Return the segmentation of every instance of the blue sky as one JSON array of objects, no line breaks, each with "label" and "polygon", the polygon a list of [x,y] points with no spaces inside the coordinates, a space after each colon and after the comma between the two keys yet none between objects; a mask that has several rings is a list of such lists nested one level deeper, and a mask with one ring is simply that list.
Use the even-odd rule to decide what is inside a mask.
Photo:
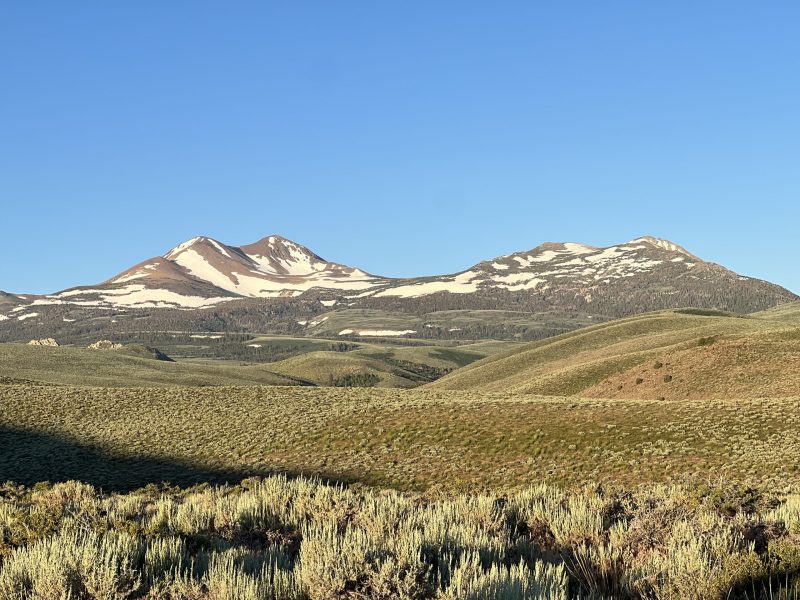
[{"label": "blue sky", "polygon": [[0,290],[42,293],[102,280],[195,235],[208,235],[237,246],[276,232],[307,245],[324,257],[391,277],[453,272],[490,257],[557,240],[609,245],[647,234],[669,238],[704,258],[800,291],[797,238],[800,221],[800,4],[793,2],[327,2],[176,2],[5,2],[0,15]]}]

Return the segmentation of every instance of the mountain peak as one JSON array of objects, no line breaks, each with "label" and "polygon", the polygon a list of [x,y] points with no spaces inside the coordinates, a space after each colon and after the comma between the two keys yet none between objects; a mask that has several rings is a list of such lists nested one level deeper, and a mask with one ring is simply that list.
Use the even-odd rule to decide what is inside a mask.
[{"label": "mountain peak", "polygon": [[694,255],[681,246],[665,239],[652,236],[643,236],[630,241],[626,245],[646,243],[654,247],[672,252],[677,252],[695,258]]},{"label": "mountain peak", "polygon": [[212,238],[205,236],[196,236],[176,246],[166,253],[163,257],[168,260],[173,260],[182,253],[197,246],[211,246],[215,251],[223,254],[229,256],[228,251],[224,245]]}]

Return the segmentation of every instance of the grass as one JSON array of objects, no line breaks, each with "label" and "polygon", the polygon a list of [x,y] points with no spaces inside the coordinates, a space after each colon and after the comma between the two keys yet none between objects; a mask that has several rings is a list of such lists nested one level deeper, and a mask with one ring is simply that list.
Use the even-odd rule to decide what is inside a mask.
[{"label": "grass", "polygon": [[793,323],[800,323],[800,302],[794,302],[790,303],[786,303],[758,313],[754,313],[753,317],[775,320],[781,320]]},{"label": "grass", "polygon": [[[148,600],[539,599],[797,599],[800,592],[800,332],[788,307],[741,319],[706,311],[666,311],[598,325],[533,344],[507,346],[493,342],[402,346],[364,341],[346,352],[313,351],[265,366],[194,360],[170,363],[112,352],[0,344],[0,479],[18,482],[0,487],[0,599],[143,598]],[[327,380],[401,386],[421,384],[420,374],[460,367],[448,377],[414,390],[281,386],[274,383]],[[166,480],[191,490],[152,484]]]},{"label": "grass", "polygon": [[[800,359],[800,338],[795,325],[775,318],[733,318],[704,310],[702,315],[691,311],[664,311],[605,323],[499,353],[458,370],[433,384],[433,388],[530,394],[630,398],[743,398],[800,395],[800,370],[790,367]],[[642,386],[635,384],[657,362],[670,365],[675,383],[669,386]]]},{"label": "grass", "polygon": [[106,386],[202,386],[225,385],[290,385],[305,384],[307,382],[275,373],[268,366],[259,364],[245,365],[220,362],[168,362],[115,350],[91,350],[83,348],[61,347],[38,347],[21,344],[0,344],[0,375],[6,379],[29,380],[58,385],[71,384]]},{"label": "grass", "polygon": [[266,387],[147,388],[92,388],[65,386],[0,385],[0,441],[6,450],[0,454],[0,481],[8,479],[31,483],[42,480],[82,479],[110,489],[129,489],[145,482],[169,479],[182,485],[207,481],[230,481],[251,474],[287,472],[405,490],[493,490],[518,488],[536,480],[572,487],[594,482],[612,485],[677,482],[722,476],[731,481],[780,491],[800,485],[800,442],[795,434],[800,426],[800,399],[664,401],[650,400],[591,400],[418,390]]},{"label": "grass", "polygon": [[[248,344],[259,344],[299,354],[275,362],[259,363],[203,358],[182,358],[173,363],[157,360],[144,346],[133,344],[118,350],[93,350],[71,347],[41,347],[22,344],[0,344],[0,376],[8,380],[24,380],[55,384],[71,384],[125,387],[225,385],[328,385],[332,378],[359,376],[379,377],[379,387],[414,387],[431,381],[452,370],[518,344],[512,342],[490,341],[457,345],[450,341],[447,345],[399,346],[360,342],[343,344],[342,340],[300,339],[262,336],[254,339],[244,338],[234,342],[244,347]],[[333,346],[347,351],[332,351]]]}]

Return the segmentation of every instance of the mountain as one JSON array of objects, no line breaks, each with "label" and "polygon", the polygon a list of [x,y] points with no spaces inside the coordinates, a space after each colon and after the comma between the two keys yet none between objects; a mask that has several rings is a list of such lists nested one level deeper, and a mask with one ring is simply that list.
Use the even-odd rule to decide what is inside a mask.
[{"label": "mountain", "polygon": [[313,288],[360,291],[375,286],[382,280],[357,269],[326,261],[303,246],[276,235],[272,235],[252,244],[240,247],[228,246],[208,237],[195,237],[171,249],[166,254],[143,261],[99,285],[75,288],[34,300],[37,305],[68,303],[81,306],[105,306],[139,308],[166,308],[171,307],[194,308],[213,305],[239,298],[263,298],[295,296]]},{"label": "mountain", "polygon": [[531,250],[485,260],[459,273],[437,276],[400,279],[372,275],[360,269],[325,260],[302,245],[274,234],[252,244],[235,247],[207,237],[195,237],[159,256],[144,261],[98,285],[77,287],[45,296],[0,295],[0,339],[21,339],[36,325],[36,338],[52,331],[54,322],[62,328],[104,330],[103,321],[120,323],[134,319],[139,330],[250,331],[354,337],[372,335],[461,338],[512,337],[531,339],[552,335],[590,323],[652,311],[689,306],[747,313],[763,310],[799,299],[794,293],[772,283],[740,275],[698,257],[673,242],[648,236],[610,247],[595,247],[577,243],[545,243]]}]

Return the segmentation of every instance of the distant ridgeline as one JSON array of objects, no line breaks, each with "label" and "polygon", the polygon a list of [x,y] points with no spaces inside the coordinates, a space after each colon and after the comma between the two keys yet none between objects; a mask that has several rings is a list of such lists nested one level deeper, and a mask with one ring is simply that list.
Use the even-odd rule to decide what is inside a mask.
[{"label": "distant ridgeline", "polygon": [[201,236],[178,245],[164,255],[148,259],[98,285],[77,287],[49,295],[17,295],[0,292],[0,341],[15,341],[53,337],[67,343],[152,331],[262,333],[354,339],[373,337],[428,339],[539,339],[602,321],[661,309],[692,307],[747,314],[799,299],[794,293],[769,282],[743,276],[703,260],[670,241],[646,237],[603,249],[575,243],[545,243],[531,250],[487,260],[456,274],[417,278],[395,279],[369,274],[365,270],[327,261],[296,242],[274,235],[249,245],[235,247]]}]

